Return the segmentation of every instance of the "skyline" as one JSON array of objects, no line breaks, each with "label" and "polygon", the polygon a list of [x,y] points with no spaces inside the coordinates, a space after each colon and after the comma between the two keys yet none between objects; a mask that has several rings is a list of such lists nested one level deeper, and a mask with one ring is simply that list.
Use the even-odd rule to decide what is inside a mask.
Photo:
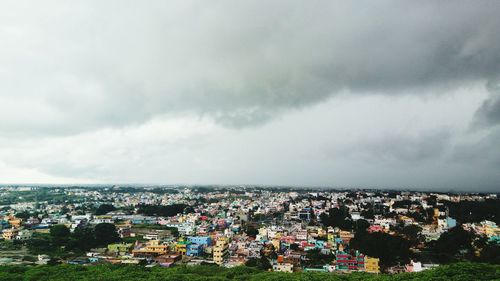
[{"label": "skyline", "polygon": [[500,1],[477,2],[387,1],[377,2],[322,1],[313,7],[298,1],[254,1],[250,3],[178,1],[153,1],[139,5],[131,1],[31,2],[17,3],[13,1],[0,3],[0,179],[0,183],[83,184],[109,184],[120,183],[256,185],[424,189],[438,191],[499,191],[500,180]]}]

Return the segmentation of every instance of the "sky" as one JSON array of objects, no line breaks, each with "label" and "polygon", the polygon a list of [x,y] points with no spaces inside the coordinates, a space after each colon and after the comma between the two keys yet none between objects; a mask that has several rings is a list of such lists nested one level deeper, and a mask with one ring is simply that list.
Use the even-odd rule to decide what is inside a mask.
[{"label": "sky", "polygon": [[441,191],[500,191],[500,11],[500,1],[314,1],[190,1],[25,1],[9,0],[0,2],[0,183],[53,183],[256,184],[263,185],[421,189]]}]

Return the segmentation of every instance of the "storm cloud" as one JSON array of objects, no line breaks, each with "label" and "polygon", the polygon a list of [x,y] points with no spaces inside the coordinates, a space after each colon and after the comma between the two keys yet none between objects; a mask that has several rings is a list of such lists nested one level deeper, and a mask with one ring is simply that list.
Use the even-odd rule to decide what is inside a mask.
[{"label": "storm cloud", "polygon": [[[73,3],[58,1],[25,4],[14,2],[4,3],[0,13],[1,63],[0,89],[2,105],[16,109],[4,111],[0,128],[5,132],[29,132],[69,134],[105,126],[119,126],[146,121],[159,114],[190,111],[211,116],[222,125],[239,127],[267,121],[283,111],[320,102],[346,88],[354,94],[372,93],[403,94],[414,88],[423,93],[434,92],[480,80],[487,81],[498,75],[500,68],[500,5],[494,1],[478,4],[473,2],[397,1],[378,2],[324,1],[317,5],[306,5],[298,1],[254,1],[243,3],[224,1],[214,3],[149,1],[140,5],[132,1],[84,1]],[[28,114],[16,108],[25,108]]]},{"label": "storm cloud", "polygon": [[[378,163],[392,167],[396,162],[405,167],[421,167],[421,163],[433,163],[447,172],[441,176],[433,174],[436,185],[451,188],[465,181],[459,180],[460,168],[449,167],[482,158],[486,149],[470,150],[475,146],[497,145],[496,129],[500,121],[500,92],[498,86],[500,71],[500,7],[499,1],[322,1],[307,4],[301,1],[148,1],[144,3],[133,1],[7,1],[0,4],[0,133],[0,161],[9,169],[31,169],[39,173],[67,179],[121,181],[122,170],[135,176],[124,181],[195,182],[314,184],[323,185],[357,183],[354,171],[359,163]],[[489,189],[499,177],[497,161],[477,163],[477,169],[487,170]],[[270,167],[284,166],[274,173],[256,168],[246,176],[242,171],[260,163],[251,154],[260,156]],[[187,170],[183,176],[164,176],[164,165],[172,159],[170,168]],[[284,142],[291,143],[278,159],[269,159],[269,146],[279,150]],[[393,186],[410,180],[418,186],[419,180],[402,174]],[[302,166],[300,154],[315,163],[311,168]],[[333,170],[352,176],[332,178],[328,174]],[[242,142],[246,136],[248,155],[240,155]],[[190,124],[186,132],[177,129],[177,122]],[[282,133],[268,139],[269,127]],[[214,172],[216,166],[234,177]],[[374,183],[392,184],[373,176]],[[145,168],[134,174],[135,163]],[[335,159],[345,159],[340,167]],[[133,158],[134,164],[123,164]],[[220,140],[214,134],[226,136]],[[98,147],[88,146],[86,140]]]}]

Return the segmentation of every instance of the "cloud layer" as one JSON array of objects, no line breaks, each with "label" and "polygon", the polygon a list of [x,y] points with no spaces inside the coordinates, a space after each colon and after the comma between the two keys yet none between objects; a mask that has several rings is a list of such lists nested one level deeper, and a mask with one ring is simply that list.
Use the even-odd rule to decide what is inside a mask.
[{"label": "cloud layer", "polygon": [[215,3],[153,1],[140,5],[132,1],[102,2],[83,1],[75,3],[50,2],[48,3],[4,3],[0,17],[0,36],[2,40],[0,88],[1,101],[9,110],[3,112],[0,129],[5,132],[71,134],[96,128],[144,122],[159,114],[191,111],[197,114],[207,114],[223,125],[237,127],[265,122],[283,110],[305,106],[322,101],[343,89],[356,93],[404,94],[410,92],[439,92],[440,87],[455,87],[479,80],[489,80],[496,77],[500,71],[500,19],[497,15],[500,5],[496,2],[436,2],[431,1],[363,3],[326,1],[316,5],[305,5],[299,1],[289,1],[237,3],[228,0]]},{"label": "cloud layer", "polygon": [[[464,181],[460,174],[474,175],[474,168],[464,166],[468,161],[488,179],[481,184],[491,189],[498,178],[499,154],[495,152],[500,120],[500,97],[498,87],[500,72],[500,3],[496,1],[379,1],[321,1],[310,6],[300,1],[220,1],[213,3],[198,1],[150,1],[140,4],[134,1],[62,1],[26,2],[12,1],[0,4],[0,142],[0,160],[7,169],[28,169],[71,180],[120,181],[121,170],[133,176],[125,181],[227,182],[321,184],[402,184],[406,181],[449,188]],[[294,131],[303,132],[274,159],[266,157],[269,147],[280,150],[276,143],[288,142],[287,134],[295,135]],[[227,148],[241,149],[246,137],[254,142],[247,143],[249,153],[241,157]],[[181,170],[179,166],[187,172],[180,177],[163,175],[166,169]],[[250,155],[260,156],[275,173],[255,167],[260,161]],[[315,164],[307,168],[300,160],[303,151],[316,151],[304,154]],[[404,173],[413,166],[419,175],[428,175],[428,181]],[[267,127],[283,134],[266,140]],[[355,174],[363,165],[367,180],[360,180]],[[349,176],[333,178],[330,174],[340,170]],[[443,177],[433,174],[430,167],[443,170]],[[374,118],[374,114],[384,116],[384,112],[394,112],[385,119]],[[394,122],[400,124],[396,131],[386,131]],[[394,181],[383,179],[389,176],[394,168]],[[216,142],[216,133],[226,136]],[[429,170],[422,169],[422,163],[429,164]],[[384,108],[372,113],[370,107]],[[3,178],[19,179],[4,173]],[[252,176],[241,174],[248,168]],[[349,136],[347,143],[337,140]],[[373,165],[384,166],[377,172]],[[237,161],[248,164],[239,167]]]}]

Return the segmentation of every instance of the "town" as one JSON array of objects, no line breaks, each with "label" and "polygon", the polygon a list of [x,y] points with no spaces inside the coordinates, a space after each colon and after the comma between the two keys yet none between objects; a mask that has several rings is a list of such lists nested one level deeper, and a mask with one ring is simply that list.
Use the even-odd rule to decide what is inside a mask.
[{"label": "town", "polygon": [[224,267],[249,266],[267,271],[294,272],[298,271],[391,273],[417,272],[455,261],[499,262],[500,234],[499,224],[500,201],[496,194],[446,193],[411,191],[322,189],[246,186],[14,186],[0,186],[0,226],[3,238],[0,242],[0,264],[19,265],[58,264],[62,263],[84,265],[109,264],[134,264],[149,267],[170,267],[178,265],[216,265]]}]

